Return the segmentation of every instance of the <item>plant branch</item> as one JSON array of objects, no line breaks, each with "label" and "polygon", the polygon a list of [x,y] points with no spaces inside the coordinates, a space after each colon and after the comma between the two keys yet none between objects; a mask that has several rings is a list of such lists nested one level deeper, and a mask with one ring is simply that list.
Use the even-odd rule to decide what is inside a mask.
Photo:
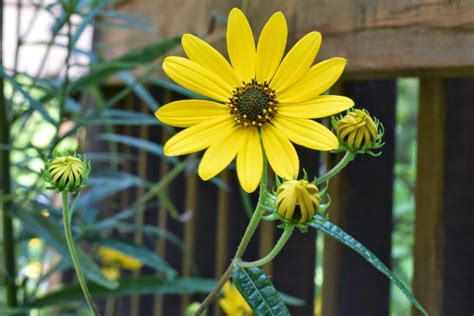
[{"label": "plant branch", "polygon": [[[12,219],[8,212],[12,204],[9,197],[11,193],[10,162],[10,150],[0,150],[0,173],[1,177],[0,188],[0,207],[2,224],[3,250],[3,262],[5,270],[7,276],[5,281],[6,303],[8,307],[17,307],[17,299],[16,295],[17,291],[15,280],[16,279],[15,258],[15,244],[13,232],[13,226]],[[8,116],[7,106],[4,91],[4,80],[0,80],[0,144],[10,145],[10,122]],[[3,7],[4,5],[3,0],[0,3],[0,67],[3,67]]]},{"label": "plant branch", "polygon": [[90,309],[94,316],[100,315],[99,314],[96,308],[89,290],[84,276],[81,269],[78,255],[74,243],[71,228],[71,219],[72,217],[69,209],[68,192],[63,190],[62,194],[63,212],[64,228],[67,244],[72,260],[75,271],[82,290],[85,298]]},{"label": "plant branch", "polygon": [[314,184],[318,185],[327,181],[336,175],[354,159],[355,155],[356,154],[350,153],[352,152],[347,151],[344,156],[338,164],[330,170],[324,175],[316,179],[316,183]]}]

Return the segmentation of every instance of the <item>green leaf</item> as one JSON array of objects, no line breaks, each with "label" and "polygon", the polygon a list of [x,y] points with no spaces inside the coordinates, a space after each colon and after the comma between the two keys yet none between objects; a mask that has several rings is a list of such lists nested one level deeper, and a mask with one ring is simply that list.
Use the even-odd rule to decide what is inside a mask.
[{"label": "green leaf", "polygon": [[417,307],[424,315],[428,315],[427,311],[424,309],[411,292],[388,268],[385,264],[363,245],[354,238],[339,227],[320,215],[316,215],[313,221],[308,225],[319,230],[335,239],[339,241],[362,256],[367,261],[378,270],[384,274],[397,286],[413,305]]},{"label": "green leaf", "polygon": [[[110,141],[119,143],[133,147],[139,149],[144,150],[151,154],[155,155],[162,158],[165,158],[163,151],[163,147],[156,143],[138,138],[136,137],[117,134],[109,133],[105,133],[97,136],[98,140]],[[179,162],[178,158],[170,157],[165,157],[175,163]]]},{"label": "green leaf", "polygon": [[24,90],[20,84],[12,77],[7,74],[1,66],[0,68],[0,76],[10,81],[13,86],[23,97],[35,111],[39,112],[44,119],[50,123],[55,126],[58,124],[49,114],[45,109],[42,103],[39,102],[31,96],[28,92]]},{"label": "green leaf", "polygon": [[129,111],[113,109],[106,109],[98,113],[94,113],[86,115],[86,117],[80,119],[79,124],[88,125],[160,125],[159,121],[153,116],[145,113]]},{"label": "green leaf", "polygon": [[[91,65],[91,71],[87,74],[78,79],[72,83],[70,89],[72,93],[76,92],[85,88],[98,85],[102,83],[112,75],[119,74],[120,79],[128,84],[133,85],[133,89],[137,95],[145,96],[148,103],[152,99],[151,95],[146,95],[143,91],[144,89],[131,74],[123,74],[122,72],[126,70],[132,70],[138,66],[152,62],[179,43],[179,38],[171,38],[134,50],[115,59]],[[152,110],[156,110],[159,106],[155,106]]]},{"label": "green leaf", "polygon": [[109,247],[119,251],[127,255],[140,260],[143,264],[155,269],[155,270],[164,272],[169,278],[173,278],[177,275],[177,271],[173,268],[165,261],[155,253],[148,250],[148,249],[134,245],[114,240],[104,240],[99,242],[96,244],[103,246]]},{"label": "green leaf", "polygon": [[[179,295],[192,294],[206,294],[211,291],[215,284],[215,279],[206,279],[188,278],[169,280],[154,276],[142,276],[137,278],[129,277],[120,278],[120,285],[115,289],[109,289],[93,284],[89,286],[90,292],[94,298],[113,297],[135,294],[141,295],[154,294],[175,294]],[[30,303],[29,306],[34,307],[41,307],[51,305],[66,305],[72,302],[83,300],[83,295],[80,286],[67,286],[54,292],[39,298]]]},{"label": "green leaf", "polygon": [[133,91],[149,109],[153,112],[157,111],[159,107],[159,103],[155,99],[148,91],[140,81],[130,72],[126,71],[121,71],[117,76],[120,80],[132,89]]},{"label": "green leaf", "polygon": [[209,99],[205,97],[191,91],[181,86],[176,84],[172,81],[157,77],[151,77],[147,79],[147,83],[149,83],[157,86],[171,91],[176,92],[190,98],[195,99],[202,99],[209,100]]},{"label": "green leaf", "polygon": [[[23,212],[15,212],[11,214],[16,217],[29,227],[29,229],[37,234],[37,236],[43,239],[47,245],[53,248],[67,260],[71,260],[70,254],[64,236],[58,227],[51,221],[49,217],[45,217],[37,213],[33,212],[21,211]],[[77,248],[80,264],[86,278],[91,281],[108,288],[114,288],[117,286],[116,282],[110,280],[103,275],[100,269],[92,259],[79,248]]]},{"label": "green leaf", "polygon": [[255,267],[251,268],[244,268],[234,267],[232,280],[234,284],[245,299],[254,312],[256,316],[261,316],[276,315],[280,316],[291,315],[283,302],[280,294],[274,287],[267,275],[260,269]]}]

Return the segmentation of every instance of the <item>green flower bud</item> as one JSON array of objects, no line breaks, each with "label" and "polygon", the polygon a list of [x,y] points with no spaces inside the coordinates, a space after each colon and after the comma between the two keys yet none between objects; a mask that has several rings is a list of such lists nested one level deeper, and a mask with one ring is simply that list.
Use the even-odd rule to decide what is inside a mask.
[{"label": "green flower bud", "polygon": [[312,219],[318,210],[319,209],[320,199],[319,191],[317,186],[305,180],[291,180],[283,183],[277,190],[276,207],[279,217],[288,222],[303,224]]},{"label": "green flower bud", "polygon": [[377,118],[372,118],[367,110],[363,109],[352,109],[342,118],[333,120],[333,126],[339,139],[340,143],[350,151],[354,152],[363,153],[369,152],[372,149],[377,149],[383,146],[382,138],[384,131],[382,125]]},{"label": "green flower bud", "polygon": [[43,171],[43,177],[50,185],[49,189],[53,189],[59,192],[65,191],[72,192],[84,186],[91,169],[90,164],[84,157],[78,156],[65,156],[61,157],[57,157],[49,161]]}]

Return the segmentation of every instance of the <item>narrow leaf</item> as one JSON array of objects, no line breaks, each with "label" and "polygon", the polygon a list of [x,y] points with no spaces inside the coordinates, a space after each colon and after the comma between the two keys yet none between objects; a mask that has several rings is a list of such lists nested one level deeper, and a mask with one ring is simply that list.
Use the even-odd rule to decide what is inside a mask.
[{"label": "narrow leaf", "polygon": [[417,307],[424,315],[428,315],[427,311],[425,310],[410,291],[388,268],[385,264],[363,245],[339,227],[320,215],[315,215],[313,222],[309,226],[317,229],[339,241],[362,256],[367,261],[378,270],[384,274],[397,286],[413,305]]},{"label": "narrow leaf", "polygon": [[[191,278],[187,279],[181,279],[167,280],[160,277],[152,276],[142,276],[135,278],[127,277],[121,278],[119,287],[115,289],[109,289],[93,284],[89,286],[90,292],[94,298],[113,297],[134,294],[140,295],[155,294],[175,294],[179,295],[192,294],[206,294],[211,291],[215,284],[215,280],[207,279],[195,279]],[[83,295],[79,286],[66,286],[56,291],[46,295],[31,302],[29,306],[34,307],[41,307],[51,305],[66,305],[76,301],[83,300]]]},{"label": "narrow leaf", "polygon": [[283,302],[280,294],[274,287],[267,275],[260,269],[255,267],[253,268],[242,268],[234,267],[232,281],[233,279],[234,284],[245,299],[254,312],[256,316],[267,316],[272,315],[285,316],[290,314],[287,308]]}]

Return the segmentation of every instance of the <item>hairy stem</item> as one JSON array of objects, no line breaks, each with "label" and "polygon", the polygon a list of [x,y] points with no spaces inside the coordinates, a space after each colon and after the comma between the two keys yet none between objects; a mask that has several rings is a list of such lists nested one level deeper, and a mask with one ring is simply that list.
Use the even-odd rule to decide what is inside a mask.
[{"label": "hairy stem", "polygon": [[74,243],[72,235],[71,226],[71,215],[69,209],[68,192],[64,191],[62,193],[63,212],[64,228],[67,243],[68,247],[76,274],[85,298],[88,305],[93,315],[95,316],[99,315],[99,314],[96,308],[89,290],[84,276],[81,269],[78,255]]},{"label": "hairy stem", "polygon": [[323,183],[327,181],[336,175],[354,159],[355,155],[356,154],[350,153],[352,152],[347,151],[344,156],[338,164],[330,170],[327,173],[316,180],[316,185]]},{"label": "hairy stem", "polygon": [[293,225],[285,227],[285,228],[277,243],[271,251],[264,257],[258,260],[251,262],[246,262],[238,260],[234,263],[239,267],[244,268],[257,267],[262,266],[272,261],[278,254],[280,252],[291,236],[294,230],[294,226]]},{"label": "hairy stem", "polygon": [[[263,164],[263,169],[259,192],[259,197],[257,205],[238,247],[233,259],[233,261],[237,261],[241,258],[251,239],[261,219],[265,209],[262,206],[267,193],[267,163],[266,158],[264,155]],[[212,303],[219,294],[223,286],[230,278],[232,274],[232,262],[228,267],[225,272],[220,278],[215,286],[198,308],[193,315],[198,316]]]}]

